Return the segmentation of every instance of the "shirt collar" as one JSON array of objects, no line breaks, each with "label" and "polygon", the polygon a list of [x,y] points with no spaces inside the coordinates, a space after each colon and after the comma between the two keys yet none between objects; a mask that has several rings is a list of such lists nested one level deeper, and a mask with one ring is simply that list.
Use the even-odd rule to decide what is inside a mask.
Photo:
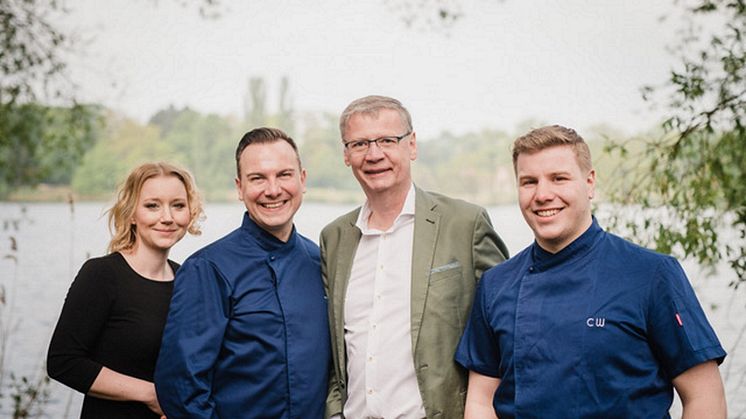
[{"label": "shirt collar", "polygon": [[249,215],[247,210],[244,214],[241,228],[250,234],[264,250],[268,251],[291,250],[294,246],[297,239],[297,234],[294,224],[287,242],[283,242],[256,224],[254,220]]},{"label": "shirt collar", "polygon": [[[411,184],[401,211],[395,220],[392,226],[388,231],[392,231],[398,228],[402,222],[414,217],[415,213],[415,189],[414,184]],[[368,221],[371,214],[371,210],[367,198],[358,215],[355,225],[360,229],[363,234],[369,234],[379,232],[379,230],[371,229],[368,228]]]},{"label": "shirt collar", "polygon": [[555,254],[550,253],[542,248],[534,240],[531,253],[534,264],[534,268],[540,270],[545,270],[586,253],[591,250],[599,238],[600,239],[604,232],[599,225],[595,216],[592,216],[592,224],[588,229],[570,244]]}]

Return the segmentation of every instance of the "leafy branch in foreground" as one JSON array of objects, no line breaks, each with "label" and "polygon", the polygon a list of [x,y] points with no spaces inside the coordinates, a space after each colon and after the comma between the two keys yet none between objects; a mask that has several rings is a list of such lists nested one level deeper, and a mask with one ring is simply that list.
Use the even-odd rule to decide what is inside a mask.
[{"label": "leafy branch in foreground", "polygon": [[[612,200],[626,205],[612,216],[612,226],[625,229],[635,239],[655,246],[658,251],[696,259],[702,265],[714,269],[721,260],[726,259],[737,278],[730,284],[735,287],[746,281],[746,61],[744,37],[746,33],[746,3],[742,0],[705,0],[685,7],[688,23],[673,51],[680,59],[680,66],[672,71],[666,84],[655,88],[647,87],[642,91],[646,100],[659,103],[658,94],[664,94],[668,117],[662,125],[663,135],[640,139],[638,143],[609,144],[606,150],[621,154],[625,161],[618,169]],[[708,22],[719,29],[709,33],[704,29]]]}]

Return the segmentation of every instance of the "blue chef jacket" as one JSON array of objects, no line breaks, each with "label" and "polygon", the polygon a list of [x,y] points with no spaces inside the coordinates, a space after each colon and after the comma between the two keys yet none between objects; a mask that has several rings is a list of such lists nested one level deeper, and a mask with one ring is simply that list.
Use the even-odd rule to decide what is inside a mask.
[{"label": "blue chef jacket", "polygon": [[156,389],[161,407],[168,418],[322,418],[324,413],[330,355],[326,300],[320,273],[319,247],[293,230],[286,244],[258,227],[246,213],[241,227],[190,256],[178,271],[155,374]]},{"label": "blue chef jacket", "polygon": [[514,257],[486,272],[481,279],[470,318],[456,354],[456,360],[467,369],[502,380],[492,400],[495,410],[500,419],[517,417],[556,418],[658,418],[667,417],[673,398],[672,379],[691,367],[712,359],[722,362],[725,353],[707,320],[683,271],[675,259],[639,247],[601,229],[594,218],[591,227],[571,244],[556,254],[547,253],[535,243]]}]

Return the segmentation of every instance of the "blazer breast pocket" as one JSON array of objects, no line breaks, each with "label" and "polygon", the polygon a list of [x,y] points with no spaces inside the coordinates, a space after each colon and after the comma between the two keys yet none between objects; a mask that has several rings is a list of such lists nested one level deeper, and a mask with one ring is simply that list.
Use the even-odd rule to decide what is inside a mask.
[{"label": "blazer breast pocket", "polygon": [[463,281],[462,266],[457,260],[442,266],[432,269],[430,274],[429,283],[429,288],[427,300],[427,310],[429,314],[437,324],[444,326],[449,325],[456,330],[460,330],[463,326],[463,320],[460,312],[461,298],[463,291]]},{"label": "blazer breast pocket", "polygon": [[440,282],[450,279],[457,279],[462,277],[462,267],[461,263],[457,261],[454,261],[447,264],[437,267],[433,268],[430,273],[429,281],[431,285]]}]

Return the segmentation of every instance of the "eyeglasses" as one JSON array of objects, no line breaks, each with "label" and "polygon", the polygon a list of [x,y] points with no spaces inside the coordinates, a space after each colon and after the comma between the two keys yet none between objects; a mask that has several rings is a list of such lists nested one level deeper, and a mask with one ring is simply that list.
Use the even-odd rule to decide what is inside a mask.
[{"label": "eyeglasses", "polygon": [[381,150],[392,150],[398,145],[400,141],[410,135],[413,131],[411,131],[399,136],[387,136],[374,139],[363,139],[344,142],[344,147],[352,153],[366,153],[372,143],[376,143]]}]

